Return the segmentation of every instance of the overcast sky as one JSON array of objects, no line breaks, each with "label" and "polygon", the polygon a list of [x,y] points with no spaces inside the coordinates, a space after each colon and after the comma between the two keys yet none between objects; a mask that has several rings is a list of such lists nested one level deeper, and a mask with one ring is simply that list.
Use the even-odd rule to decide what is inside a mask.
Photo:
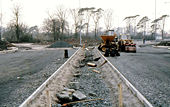
[{"label": "overcast sky", "polygon": [[[30,26],[32,26],[36,25],[41,26],[42,23],[45,17],[46,19],[48,16],[47,11],[52,12],[56,10],[57,6],[63,6],[66,8],[78,8],[79,6],[82,7],[93,7],[106,9],[111,8],[114,10],[114,24],[116,27],[121,26],[122,26],[123,20],[126,16],[130,16],[139,14],[140,16],[138,19],[142,18],[143,16],[147,16],[152,20],[154,19],[155,11],[155,0],[0,0],[0,9],[2,9],[3,17],[3,26],[5,26],[12,18],[12,8],[13,8],[15,4],[20,4],[22,8],[22,21],[26,24]],[[157,18],[165,14],[170,14],[170,0],[156,0],[157,2]],[[170,26],[168,24],[165,28],[170,30]],[[167,20],[169,24],[170,22],[170,18],[168,18]]]}]

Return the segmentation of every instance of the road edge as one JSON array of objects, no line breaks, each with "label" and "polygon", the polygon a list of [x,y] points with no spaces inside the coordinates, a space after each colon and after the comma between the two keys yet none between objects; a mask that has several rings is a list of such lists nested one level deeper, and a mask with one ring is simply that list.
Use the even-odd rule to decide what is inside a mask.
[{"label": "road edge", "polygon": [[110,61],[105,57],[103,55],[100,51],[96,49],[99,53],[107,62],[116,72],[120,78],[124,81],[127,86],[128,88],[129,86],[129,88],[132,92],[135,96],[136,94],[136,96],[145,106],[146,107],[153,107],[153,106],[140,92],[126,79],[124,75],[123,77],[123,75]]}]

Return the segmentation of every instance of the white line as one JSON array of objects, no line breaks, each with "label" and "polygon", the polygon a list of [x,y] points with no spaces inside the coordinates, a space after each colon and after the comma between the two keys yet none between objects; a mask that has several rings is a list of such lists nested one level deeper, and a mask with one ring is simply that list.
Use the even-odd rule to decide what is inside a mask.
[{"label": "white line", "polygon": [[138,97],[138,98],[145,106],[146,107],[153,107],[151,103],[137,90],[128,80],[124,77],[116,67],[114,67],[112,63],[106,58],[101,54],[102,53],[97,50],[104,59],[107,60],[107,61],[112,68],[117,71],[116,74],[117,72],[120,77],[125,83],[133,93],[134,94]]},{"label": "white line", "polygon": [[43,83],[40,87],[35,90],[37,91],[34,91],[32,95],[27,98],[19,107],[26,107],[27,105],[28,104],[37,97],[37,96],[40,92],[46,88],[46,85],[50,83],[50,80],[53,80],[59,71],[73,58],[78,52],[81,48],[79,48],[65,63],[56,71]]}]

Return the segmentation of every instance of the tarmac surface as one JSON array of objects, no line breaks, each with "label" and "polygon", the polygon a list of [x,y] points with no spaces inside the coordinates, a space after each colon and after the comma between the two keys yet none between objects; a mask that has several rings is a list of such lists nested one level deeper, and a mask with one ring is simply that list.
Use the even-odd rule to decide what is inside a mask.
[{"label": "tarmac surface", "polygon": [[[36,50],[32,47],[33,50],[25,50],[23,51],[19,50],[15,52],[3,54],[0,54],[0,107],[13,107],[18,106],[38,88],[42,83],[62,65],[67,59],[63,59],[64,53],[64,49],[46,49],[39,47],[37,50],[37,46],[35,46]],[[170,50],[163,48],[154,48],[149,44],[144,45],[138,44],[137,49],[137,53],[121,53],[119,57],[108,57],[109,61],[133,84],[155,107],[170,107]],[[69,57],[77,50],[75,49],[69,49]]]},{"label": "tarmac surface", "polygon": [[[26,50],[22,51],[20,50],[14,53],[0,54],[0,107],[14,107],[18,106],[28,97],[42,84],[45,80],[59,68],[67,59],[63,58],[64,56],[64,49],[50,49],[50,50],[41,48],[43,49],[33,50]],[[77,50],[75,49],[68,49],[69,57]]]},{"label": "tarmac surface", "polygon": [[108,57],[108,60],[125,76],[141,93],[156,107],[170,107],[170,50],[163,48],[154,48],[150,45],[146,44],[148,45],[142,45],[139,47],[137,47],[137,53],[124,53],[122,52],[119,57]]}]

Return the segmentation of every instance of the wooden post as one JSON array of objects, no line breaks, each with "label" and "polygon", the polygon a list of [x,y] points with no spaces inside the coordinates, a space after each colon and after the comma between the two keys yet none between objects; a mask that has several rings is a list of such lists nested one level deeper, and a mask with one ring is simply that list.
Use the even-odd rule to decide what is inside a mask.
[{"label": "wooden post", "polygon": [[96,70],[92,70],[93,72],[100,73],[100,71]]},{"label": "wooden post", "polygon": [[68,58],[68,50],[64,50],[64,58]]},{"label": "wooden post", "polygon": [[103,66],[106,62],[107,64],[107,60],[106,60],[100,65],[99,66],[99,67]]},{"label": "wooden post", "polygon": [[46,91],[47,97],[47,104],[48,106],[46,107],[51,107],[50,94],[48,90]]},{"label": "wooden post", "polygon": [[123,107],[122,94],[122,84],[120,83],[118,84],[119,96],[119,107]]},{"label": "wooden post", "polygon": [[78,101],[71,102],[63,104],[62,103],[62,107],[65,107],[71,104],[81,103],[86,102],[94,101],[101,100],[105,100],[100,98],[99,98],[97,99],[91,99]]},{"label": "wooden post", "polygon": [[83,44],[83,49],[85,49],[85,44]]}]

